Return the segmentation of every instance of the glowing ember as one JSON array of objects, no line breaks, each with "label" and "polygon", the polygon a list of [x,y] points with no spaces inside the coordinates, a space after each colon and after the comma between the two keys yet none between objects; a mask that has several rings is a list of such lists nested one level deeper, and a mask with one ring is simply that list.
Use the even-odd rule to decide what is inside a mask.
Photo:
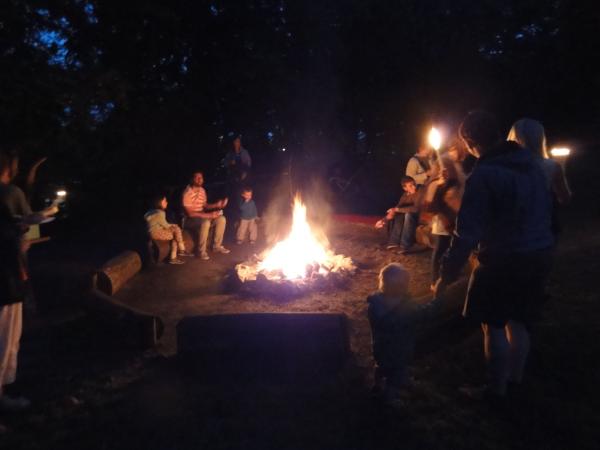
[{"label": "glowing ember", "polygon": [[292,228],[287,238],[279,242],[272,248],[263,253],[256,264],[239,264],[236,269],[241,281],[254,280],[258,274],[263,274],[269,279],[275,280],[279,279],[300,280],[317,275],[326,275],[331,272],[346,271],[354,271],[355,267],[349,257],[334,254],[328,247],[328,242],[320,242],[311,229],[306,217],[306,207],[302,202],[299,195],[296,195],[294,202]]}]

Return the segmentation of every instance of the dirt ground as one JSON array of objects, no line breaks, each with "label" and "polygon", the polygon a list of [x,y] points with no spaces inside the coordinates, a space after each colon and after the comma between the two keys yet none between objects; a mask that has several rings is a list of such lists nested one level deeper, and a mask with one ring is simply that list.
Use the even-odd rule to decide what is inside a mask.
[{"label": "dirt ground", "polygon": [[[274,299],[249,299],[222,293],[220,283],[228,268],[246,258],[251,249],[237,246],[229,256],[217,255],[209,263],[191,259],[183,266],[160,266],[138,276],[116,296],[132,306],[161,316],[168,327],[158,349],[142,352],[120,342],[118,334],[108,336],[95,320],[76,311],[69,315],[32,319],[24,337],[19,381],[12,389],[28,394],[36,402],[30,413],[0,418],[12,431],[0,437],[1,448],[20,449],[71,448],[240,449],[393,449],[531,449],[598,448],[600,396],[595,389],[600,370],[595,361],[598,354],[598,293],[593,281],[600,244],[598,222],[584,221],[572,225],[559,244],[555,270],[549,286],[552,297],[543,320],[536,326],[525,391],[505,410],[495,410],[461,396],[458,387],[466,383],[482,383],[484,371],[478,326],[456,321],[456,328],[439,330],[439,342],[418,353],[414,366],[415,387],[406,397],[406,407],[401,411],[389,411],[371,397],[370,386],[372,363],[365,297],[375,289],[377,271],[388,261],[404,262],[412,274],[411,291],[416,298],[428,295],[430,251],[402,257],[378,247],[384,237],[364,225],[342,225],[330,236],[336,252],[351,256],[360,268],[345,290],[311,295],[282,303]],[[337,312],[349,318],[351,347],[355,360],[354,370],[334,382],[296,385],[200,383],[194,376],[181,371],[175,362],[175,323],[184,316],[243,312]]]}]

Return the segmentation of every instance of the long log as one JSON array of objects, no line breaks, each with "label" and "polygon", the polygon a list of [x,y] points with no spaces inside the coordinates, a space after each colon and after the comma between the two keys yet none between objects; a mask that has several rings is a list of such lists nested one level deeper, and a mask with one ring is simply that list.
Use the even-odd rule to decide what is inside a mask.
[{"label": "long log", "polygon": [[102,292],[108,295],[113,295],[121,289],[123,285],[139,272],[142,267],[142,262],[138,253],[133,251],[125,251],[105,263],[96,273],[96,287]]}]

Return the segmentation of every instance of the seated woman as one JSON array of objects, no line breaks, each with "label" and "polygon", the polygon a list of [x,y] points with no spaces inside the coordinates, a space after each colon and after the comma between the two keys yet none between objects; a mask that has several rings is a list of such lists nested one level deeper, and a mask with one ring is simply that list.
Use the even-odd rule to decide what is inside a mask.
[{"label": "seated woman", "polygon": [[162,194],[155,197],[153,201],[154,208],[150,210],[144,215],[147,225],[147,229],[150,236],[153,240],[162,241],[170,241],[171,245],[169,261],[169,264],[181,264],[185,263],[176,256],[193,256],[186,251],[181,229],[178,225],[168,223],[166,219],[166,210],[168,203],[165,195]]}]

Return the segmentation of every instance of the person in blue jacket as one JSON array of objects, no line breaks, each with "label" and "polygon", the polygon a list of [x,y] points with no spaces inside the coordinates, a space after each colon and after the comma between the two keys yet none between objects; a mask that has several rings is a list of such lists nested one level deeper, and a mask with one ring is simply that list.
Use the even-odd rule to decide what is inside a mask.
[{"label": "person in blue jacket", "polygon": [[463,312],[463,316],[481,323],[484,340],[484,351],[488,369],[489,385],[470,391],[490,400],[505,396],[509,385],[520,385],[530,346],[529,330],[533,321],[539,316],[545,297],[544,285],[551,268],[554,240],[551,228],[552,202],[539,156],[513,142],[503,141],[495,117],[487,112],[471,112],[462,123],[459,132],[468,149],[478,160],[466,184],[451,245],[442,262],[441,275],[434,289],[437,298],[442,298],[446,287],[458,278],[471,252],[478,249],[478,266],[472,273]]}]

